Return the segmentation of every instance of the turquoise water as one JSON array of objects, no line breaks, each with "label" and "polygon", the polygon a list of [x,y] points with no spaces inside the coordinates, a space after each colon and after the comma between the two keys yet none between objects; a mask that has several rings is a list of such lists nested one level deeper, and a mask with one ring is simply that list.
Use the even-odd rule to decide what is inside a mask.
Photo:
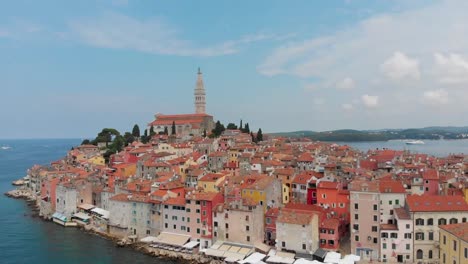
[{"label": "turquoise water", "polygon": [[10,182],[24,176],[27,169],[34,164],[45,164],[64,156],[67,150],[82,141],[75,139],[61,139],[59,140],[0,140],[0,146],[8,146],[12,148],[7,150],[0,149],[0,189],[1,193],[0,200],[1,209],[0,216],[0,263],[5,264],[10,263],[47,264],[62,263],[157,263],[172,264],[172,262],[144,255],[127,248],[118,248],[111,242],[93,235],[85,233],[77,229],[71,228],[66,228],[33,217],[25,201],[8,198],[2,194],[13,188]]},{"label": "turquoise water", "polygon": [[439,157],[446,156],[450,154],[458,154],[463,153],[468,154],[468,138],[463,140],[424,140],[425,145],[406,145],[405,141],[397,140],[384,141],[366,142],[336,142],[339,144],[345,144],[362,151],[366,151],[370,149],[374,149],[378,148],[380,149],[385,148],[399,150],[409,150],[415,153],[424,153],[432,155]]}]

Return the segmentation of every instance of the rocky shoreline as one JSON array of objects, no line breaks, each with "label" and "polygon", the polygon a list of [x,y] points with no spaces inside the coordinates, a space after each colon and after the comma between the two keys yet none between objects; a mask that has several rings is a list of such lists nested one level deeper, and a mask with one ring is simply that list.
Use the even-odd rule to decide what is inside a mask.
[{"label": "rocky shoreline", "polygon": [[[223,261],[204,256],[200,254],[189,254],[161,249],[152,248],[147,243],[137,242],[132,243],[124,239],[113,236],[107,233],[101,232],[91,226],[87,225],[78,227],[88,234],[92,234],[111,241],[117,246],[121,246],[128,247],[147,255],[159,258],[177,261],[182,261],[190,263],[205,264],[222,264]],[[33,217],[39,217],[45,221],[49,221],[50,219],[39,214],[39,209],[36,203],[36,197],[27,190],[25,189],[19,188],[7,192],[4,194],[8,197],[16,199],[21,199],[25,200],[33,212]]]}]

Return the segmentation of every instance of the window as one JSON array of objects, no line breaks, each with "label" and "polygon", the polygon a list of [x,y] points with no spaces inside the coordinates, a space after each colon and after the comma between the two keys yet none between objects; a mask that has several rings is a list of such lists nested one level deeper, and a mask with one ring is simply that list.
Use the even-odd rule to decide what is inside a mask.
[{"label": "window", "polygon": [[427,224],[428,226],[432,226],[433,224],[433,220],[434,219],[430,218],[427,220]]},{"label": "window", "polygon": [[387,248],[387,244],[385,243],[381,244],[383,245],[383,249],[386,249]]},{"label": "window", "polygon": [[412,237],[412,233],[405,233],[404,236],[405,239],[411,239]]},{"label": "window", "polygon": [[196,230],[197,235],[198,234],[200,234],[200,229],[198,227]]},{"label": "window", "polygon": [[355,237],[355,241],[359,241],[359,236],[357,234]]},{"label": "window", "polygon": [[227,229],[229,228],[229,224],[227,222],[225,225],[226,230]]},{"label": "window", "polygon": [[424,240],[424,233],[420,232],[419,232],[415,234],[416,238],[416,240]]},{"label": "window", "polygon": [[353,227],[354,230],[359,230],[359,225],[358,224],[354,224]]},{"label": "window", "polygon": [[468,248],[464,248],[464,257],[467,258],[468,258]]},{"label": "window", "polygon": [[326,194],[322,194],[322,198],[325,199],[326,199]]},{"label": "window", "polygon": [[410,224],[406,224],[406,229],[410,229]]},{"label": "window", "polygon": [[189,224],[190,221],[190,217],[187,217],[187,221]]},{"label": "window", "polygon": [[446,242],[446,236],[444,234],[443,239],[443,243],[445,246]]},{"label": "window", "polygon": [[177,229],[176,225],[173,225],[173,229],[176,230]]},{"label": "window", "polygon": [[283,241],[282,243],[282,247],[286,247],[286,242]]},{"label": "window", "polygon": [[227,232],[225,235],[226,240],[227,239],[229,239],[229,234]]},{"label": "window", "polygon": [[416,225],[424,225],[424,219],[419,218],[417,219],[416,220]]},{"label": "window", "polygon": [[355,214],[354,219],[357,220],[359,219],[358,214]]},{"label": "window", "polygon": [[432,250],[429,250],[428,253],[428,258],[431,259],[432,259],[433,255],[433,254]]},{"label": "window", "polygon": [[218,227],[218,222],[216,221],[214,221],[214,227]]},{"label": "window", "polygon": [[377,204],[374,204],[373,206],[373,210],[376,211],[378,210],[378,208]]},{"label": "window", "polygon": [[391,238],[398,238],[398,233],[391,233]]},{"label": "window", "polygon": [[406,244],[406,250],[410,250],[410,244]]},{"label": "window", "polygon": [[392,243],[392,249],[395,250],[396,248],[396,244]]},{"label": "window", "polygon": [[168,219],[168,215],[166,213],[165,215],[165,219]]},{"label": "window", "polygon": [[197,223],[200,223],[200,219],[198,217],[197,219]]},{"label": "window", "polygon": [[433,232],[429,232],[428,235],[428,239],[430,240],[434,240],[434,236]]},{"label": "window", "polygon": [[388,233],[384,232],[381,233],[381,238],[388,238]]},{"label": "window", "polygon": [[465,217],[462,218],[462,223],[463,223],[467,222],[467,218]]},{"label": "window", "polygon": [[456,251],[457,249],[457,241],[453,241],[453,250]]},{"label": "window", "polygon": [[455,218],[451,218],[449,222],[451,224],[457,224],[458,222],[459,221]]},{"label": "window", "polygon": [[399,200],[397,200],[399,199],[395,200],[395,204],[398,205],[399,205]]},{"label": "window", "polygon": [[303,243],[302,245],[302,249],[305,250],[306,250],[306,244]]},{"label": "window", "polygon": [[246,227],[246,231],[250,231],[248,230],[250,229],[248,225]]},{"label": "window", "polygon": [[389,205],[392,205],[392,200],[389,200]]},{"label": "window", "polygon": [[378,219],[377,215],[374,215],[373,218],[374,222],[377,222],[378,220]]},{"label": "window", "polygon": [[247,236],[246,239],[247,242],[250,242],[250,236]]},{"label": "window", "polygon": [[359,206],[358,207],[358,203],[354,203],[354,209],[357,210]]},{"label": "window", "polygon": [[377,226],[372,226],[372,232],[377,232]]},{"label": "window", "polygon": [[374,237],[373,239],[373,243],[376,244],[378,243],[378,238]]},{"label": "window", "polygon": [[267,217],[266,219],[266,223],[269,224],[271,224],[271,218]]},{"label": "window", "polygon": [[438,225],[446,225],[447,221],[445,218],[440,218],[438,221]]},{"label": "window", "polygon": [[187,207],[186,212],[191,212],[191,210],[192,209],[188,208]]},{"label": "window", "polygon": [[249,215],[246,215],[245,217],[245,221],[249,221]]},{"label": "window", "polygon": [[165,228],[168,228],[168,223],[165,223]]},{"label": "window", "polygon": [[420,249],[417,250],[416,258],[419,259],[423,259],[423,251]]}]

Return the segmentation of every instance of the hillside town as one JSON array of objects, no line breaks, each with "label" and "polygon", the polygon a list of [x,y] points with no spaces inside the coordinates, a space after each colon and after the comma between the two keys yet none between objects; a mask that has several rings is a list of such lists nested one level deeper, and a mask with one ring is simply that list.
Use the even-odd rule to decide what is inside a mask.
[{"label": "hillside town", "polygon": [[71,149],[65,157],[46,166],[35,165],[28,171],[23,188],[34,196],[41,216],[66,227],[79,225],[128,242],[146,242],[151,248],[190,254],[195,253],[230,263],[283,263],[288,264],[377,262],[400,263],[468,263],[468,157],[462,154],[439,157],[399,150],[377,149],[361,152],[348,146],[296,138],[276,137],[265,134],[260,138],[252,133],[246,133],[242,124],[236,129],[225,129],[217,136],[210,135],[215,127],[214,117],[205,113],[206,101],[202,75],[199,69],[195,92],[195,113],[170,115],[157,114],[145,129],[150,140],[143,142],[138,137],[120,151],[105,157],[107,142],[96,144],[84,144]]}]

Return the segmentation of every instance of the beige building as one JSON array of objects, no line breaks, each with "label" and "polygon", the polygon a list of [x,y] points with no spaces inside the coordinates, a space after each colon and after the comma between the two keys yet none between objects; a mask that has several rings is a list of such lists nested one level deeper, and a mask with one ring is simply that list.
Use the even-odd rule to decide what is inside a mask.
[{"label": "beige building", "polygon": [[[462,196],[450,196],[428,195],[418,196],[420,195],[411,195],[407,197],[406,206],[414,225],[414,240],[413,252],[414,262],[423,263],[430,263],[439,262],[439,250],[440,246],[439,235],[439,226],[442,225],[466,222],[468,217],[468,205]],[[454,262],[445,262],[449,264]]]},{"label": "beige building", "polygon": [[276,221],[276,246],[277,250],[282,250],[295,251],[296,253],[313,254],[319,247],[319,223],[320,213],[298,209],[282,208]]}]

